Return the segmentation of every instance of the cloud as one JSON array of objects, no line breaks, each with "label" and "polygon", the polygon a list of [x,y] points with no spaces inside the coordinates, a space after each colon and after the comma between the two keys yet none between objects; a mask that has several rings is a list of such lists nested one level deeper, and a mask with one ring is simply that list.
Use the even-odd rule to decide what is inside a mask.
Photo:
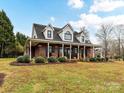
[{"label": "cloud", "polygon": [[68,0],[68,5],[72,7],[73,8],[81,9],[84,5],[84,1],[82,0]]},{"label": "cloud", "polygon": [[91,13],[95,13],[101,11],[105,12],[109,12],[121,7],[124,7],[124,0],[95,0],[93,1],[93,5],[91,5],[89,12]]},{"label": "cloud", "polygon": [[50,17],[50,20],[53,22],[55,22],[55,18],[54,17]]},{"label": "cloud", "polygon": [[96,38],[95,35],[95,34],[100,27],[101,24],[108,24],[106,23],[116,25],[123,24],[124,26],[124,20],[123,22],[124,18],[124,15],[110,16],[105,17],[101,17],[96,14],[87,14],[83,13],[82,15],[81,13],[79,20],[75,21],[70,21],[69,23],[77,30],[78,30],[82,27],[85,26],[89,32],[90,34],[90,40],[94,43],[98,43]]},{"label": "cloud", "polygon": [[114,25],[123,24],[124,24],[124,20],[123,22],[124,18],[124,15],[110,16],[105,17],[101,17],[96,14],[84,14],[86,13],[80,15],[80,19],[76,21],[70,21],[69,23],[73,25],[75,28],[79,28],[83,26],[86,26],[87,28],[91,26],[96,28],[101,24],[109,23]]}]

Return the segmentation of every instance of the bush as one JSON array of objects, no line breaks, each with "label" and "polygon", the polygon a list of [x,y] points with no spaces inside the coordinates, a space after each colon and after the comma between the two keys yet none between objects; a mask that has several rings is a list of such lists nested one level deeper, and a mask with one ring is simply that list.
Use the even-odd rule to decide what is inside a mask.
[{"label": "bush", "polygon": [[109,60],[108,56],[107,58],[106,56],[105,61],[108,62]]},{"label": "bush", "polygon": [[30,57],[27,55],[23,55],[25,56],[20,56],[17,58],[17,62],[24,63],[30,63]]},{"label": "bush", "polygon": [[101,61],[104,62],[105,60],[105,58],[101,58]]},{"label": "bush", "polygon": [[97,56],[96,61],[101,62],[102,61],[100,57],[98,57]]},{"label": "bush", "polygon": [[40,57],[36,57],[35,59],[35,63],[45,63],[46,61],[44,57],[38,56]]},{"label": "bush", "polygon": [[30,63],[30,56],[29,55],[25,55],[23,56],[24,62],[25,63]]},{"label": "bush", "polygon": [[58,60],[54,57],[49,57],[48,60],[48,62],[55,63],[53,62],[58,62]]},{"label": "bush", "polygon": [[116,60],[122,58],[119,56],[114,56],[114,57]]},{"label": "bush", "polygon": [[18,56],[20,57],[17,57],[16,61],[22,63],[24,62],[23,56]]},{"label": "bush", "polygon": [[67,60],[67,58],[65,57],[59,57],[58,60],[60,62],[66,62]]},{"label": "bush", "polygon": [[97,58],[100,58],[100,55],[97,55]]},{"label": "bush", "polygon": [[89,61],[93,62],[97,62],[97,59],[95,58],[90,58]]}]

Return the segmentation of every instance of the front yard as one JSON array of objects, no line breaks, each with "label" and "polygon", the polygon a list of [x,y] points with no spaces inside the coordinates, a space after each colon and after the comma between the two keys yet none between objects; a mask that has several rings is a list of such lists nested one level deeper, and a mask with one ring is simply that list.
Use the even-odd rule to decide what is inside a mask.
[{"label": "front yard", "polygon": [[123,62],[105,63],[92,63],[80,62],[76,63],[60,64],[50,64],[44,65],[24,66],[13,66],[8,64],[16,59],[0,59],[0,73],[4,73],[5,75],[4,81],[2,85],[0,87],[0,93],[124,93],[124,64]]}]

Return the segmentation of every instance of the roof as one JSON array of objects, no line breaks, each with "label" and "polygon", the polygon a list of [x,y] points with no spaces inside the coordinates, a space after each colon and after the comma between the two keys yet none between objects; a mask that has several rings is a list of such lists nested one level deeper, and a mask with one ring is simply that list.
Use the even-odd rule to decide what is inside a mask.
[{"label": "roof", "polygon": [[[37,24],[33,24],[33,26],[35,30],[37,35],[37,39],[45,39],[43,32],[44,28],[48,26],[47,25]],[[61,37],[59,36],[59,32],[62,31],[63,28],[53,27],[54,28],[53,35],[53,40],[56,41],[62,41]],[[73,40],[74,43],[81,43],[77,40],[76,35],[80,34],[78,32],[74,31]],[[88,43],[92,43],[90,42],[85,42]]]}]

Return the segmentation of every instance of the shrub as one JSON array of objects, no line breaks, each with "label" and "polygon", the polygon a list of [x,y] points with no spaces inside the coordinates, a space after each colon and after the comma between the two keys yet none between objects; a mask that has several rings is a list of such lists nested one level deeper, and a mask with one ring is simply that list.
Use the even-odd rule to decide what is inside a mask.
[{"label": "shrub", "polygon": [[53,62],[58,62],[58,60],[54,57],[49,57],[48,60],[48,62],[55,63]]},{"label": "shrub", "polygon": [[104,62],[105,60],[105,58],[101,58],[101,61]]},{"label": "shrub", "polygon": [[101,62],[101,58],[100,57],[96,57],[96,61]]},{"label": "shrub", "polygon": [[100,58],[100,55],[97,55],[97,58]]},{"label": "shrub", "polygon": [[60,62],[66,62],[67,60],[67,58],[65,57],[59,57],[58,60]]},{"label": "shrub", "polygon": [[25,55],[23,56],[24,62],[25,63],[30,63],[30,59],[29,55]]},{"label": "shrub", "polygon": [[23,55],[25,56],[20,56],[17,58],[17,62],[24,63],[30,63],[30,57],[27,55]]},{"label": "shrub", "polygon": [[94,58],[90,58],[89,61],[94,62],[98,61],[97,60],[95,57]]},{"label": "shrub", "polygon": [[109,60],[108,56],[107,58],[106,56],[105,61],[108,62]]},{"label": "shrub", "polygon": [[24,62],[23,56],[18,56],[20,57],[17,57],[16,61],[22,63]]},{"label": "shrub", "polygon": [[36,57],[35,59],[35,63],[45,63],[46,61],[44,57],[38,56],[40,57]]}]

